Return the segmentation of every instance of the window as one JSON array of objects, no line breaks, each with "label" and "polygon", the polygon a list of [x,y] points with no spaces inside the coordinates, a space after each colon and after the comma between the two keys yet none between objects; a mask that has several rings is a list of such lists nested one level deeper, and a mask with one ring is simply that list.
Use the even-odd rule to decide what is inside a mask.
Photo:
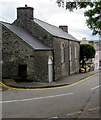
[{"label": "window", "polygon": [[75,60],[77,57],[77,47],[75,45]]},{"label": "window", "polygon": [[61,63],[65,62],[65,44],[63,43],[61,43]]},{"label": "window", "polygon": [[72,52],[71,49],[72,51],[71,44],[69,47],[69,60],[71,60],[71,56]]}]

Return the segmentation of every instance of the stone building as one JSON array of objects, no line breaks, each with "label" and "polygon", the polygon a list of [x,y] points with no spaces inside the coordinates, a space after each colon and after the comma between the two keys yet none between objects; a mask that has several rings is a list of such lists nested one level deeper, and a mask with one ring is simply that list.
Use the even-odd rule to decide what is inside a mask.
[{"label": "stone building", "polygon": [[100,59],[101,61],[100,54],[101,51],[100,46],[100,41],[96,40],[94,41],[89,41],[89,45],[90,43],[93,47],[94,46],[96,53],[95,52],[95,57],[96,58],[92,59],[93,65],[94,63],[94,68],[95,70],[99,69],[100,65]]},{"label": "stone building", "polygon": [[3,22],[0,22],[1,25],[2,23],[2,74],[3,78],[7,78],[22,79],[40,82],[51,82],[56,80],[67,75],[68,75],[79,72],[79,53],[80,45],[78,40],[68,33],[68,27],[66,26],[59,26],[59,28],[55,26],[49,24],[38,19],[34,18],[34,9],[25,5],[25,7],[21,7],[17,8],[17,18],[12,24]]},{"label": "stone building", "polygon": [[93,68],[92,70],[96,70],[99,69],[101,59],[100,56],[101,49],[100,46],[100,41],[97,40],[93,41],[95,40],[87,41],[86,38],[83,38],[81,42],[79,43],[82,44],[88,44],[92,45],[95,49],[96,53],[95,51],[95,58],[89,59],[86,63],[91,65]]}]

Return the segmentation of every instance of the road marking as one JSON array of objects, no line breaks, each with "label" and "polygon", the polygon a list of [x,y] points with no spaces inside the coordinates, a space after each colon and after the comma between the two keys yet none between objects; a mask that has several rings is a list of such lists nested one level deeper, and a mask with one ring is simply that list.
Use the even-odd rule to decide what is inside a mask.
[{"label": "road marking", "polygon": [[29,101],[34,100],[44,99],[48,98],[61,97],[62,96],[73,95],[75,93],[66,93],[68,94],[63,94],[51,96],[40,97],[36,98],[32,98],[19,100],[15,100],[5,101],[0,101],[0,103],[6,103],[19,102]]},{"label": "road marking", "polygon": [[82,113],[82,111],[78,111],[73,113],[67,114],[67,116],[72,116],[73,115],[78,114],[78,115]]},{"label": "road marking", "polygon": [[100,109],[100,107],[95,107],[97,108],[88,109],[89,112],[97,109]]},{"label": "road marking", "polygon": [[22,90],[44,90],[51,89],[64,88],[73,86],[78,84],[96,75],[96,74],[99,72],[95,73],[79,81],[69,85],[67,85],[60,87],[56,86],[58,87],[46,88],[34,88],[30,89],[32,88],[28,89],[30,88],[26,88],[24,89],[25,88],[21,88],[11,87],[6,85],[1,82],[0,83],[3,87],[5,87],[9,89]]},{"label": "road marking", "polygon": [[[68,117],[68,116],[79,115],[83,112],[82,111],[78,111],[76,112],[65,115]],[[95,107],[97,108],[88,109],[89,112],[97,109],[100,109],[100,107]]]},{"label": "road marking", "polygon": [[92,88],[90,89],[93,90],[94,90],[100,87],[100,85],[97,86]]},{"label": "road marking", "polygon": [[49,119],[59,118],[57,116],[56,117],[52,117]]}]

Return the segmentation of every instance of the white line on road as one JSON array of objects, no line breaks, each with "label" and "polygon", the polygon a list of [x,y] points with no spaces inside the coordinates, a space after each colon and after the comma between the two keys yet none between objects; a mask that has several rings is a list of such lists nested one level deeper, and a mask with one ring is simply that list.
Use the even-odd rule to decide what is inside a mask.
[{"label": "white line on road", "polygon": [[[70,116],[76,115],[80,115],[82,112],[83,111],[78,111],[73,113],[67,114],[67,117]],[[91,111],[93,111],[101,108],[99,107],[95,107],[97,108],[88,109],[89,113]]]},{"label": "white line on road", "polygon": [[88,109],[88,111],[92,111],[98,109],[100,109],[100,107],[95,107],[97,108]]},{"label": "white line on road", "polygon": [[56,117],[52,117],[49,119],[59,118],[57,116]]},{"label": "white line on road", "polygon": [[32,98],[19,100],[15,100],[5,101],[0,101],[0,103],[7,103],[18,102],[27,101],[36,100],[49,98],[59,97],[63,96],[72,95],[75,93],[66,93],[68,94],[63,94],[51,96],[40,97],[36,98]]},{"label": "white line on road", "polygon": [[90,89],[93,90],[94,90],[100,87],[100,86],[100,85],[93,88]]},{"label": "white line on road", "polygon": [[66,115],[69,116],[80,114],[82,113],[82,111],[79,111],[72,113]]}]

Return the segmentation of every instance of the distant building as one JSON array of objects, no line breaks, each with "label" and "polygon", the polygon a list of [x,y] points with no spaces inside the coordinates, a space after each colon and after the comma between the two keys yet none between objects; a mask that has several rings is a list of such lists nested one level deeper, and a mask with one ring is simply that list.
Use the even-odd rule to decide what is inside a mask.
[{"label": "distant building", "polygon": [[93,58],[94,67],[95,71],[97,69],[99,69],[99,46],[97,40],[96,42],[94,41],[89,41],[90,44],[93,45],[96,51],[95,56],[94,60]]},{"label": "distant building", "polygon": [[92,67],[93,65],[95,70],[100,68],[99,67],[99,66],[101,63],[99,65],[100,60],[101,62],[100,55],[100,49],[101,51],[100,46],[100,41],[94,40],[96,41],[91,41],[93,40],[89,41],[85,40],[87,39],[82,39],[81,43],[79,44],[91,44],[93,47],[94,45],[95,51],[96,49],[95,58],[89,59],[87,62],[87,63],[92,65]]},{"label": "distant building", "polygon": [[89,42],[85,39],[87,38],[83,38],[80,43],[81,44],[89,44]]},{"label": "distant building", "polygon": [[17,19],[11,24],[3,22],[1,22],[2,26],[2,55],[3,53],[2,60],[3,58],[2,67],[3,67],[2,74],[3,78],[9,78],[22,79],[34,81],[39,82],[51,82],[65,76],[66,75],[68,75],[79,72],[79,58],[80,42],[74,37],[68,33],[68,26],[61,26],[57,27],[49,24],[34,17],[34,10],[33,8],[26,5],[25,7],[21,7],[17,8]]}]

